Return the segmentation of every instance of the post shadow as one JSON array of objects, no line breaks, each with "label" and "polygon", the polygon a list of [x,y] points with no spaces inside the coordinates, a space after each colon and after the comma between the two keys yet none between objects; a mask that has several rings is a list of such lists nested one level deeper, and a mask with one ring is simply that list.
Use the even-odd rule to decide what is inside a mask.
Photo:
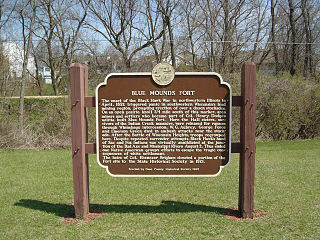
[{"label": "post shadow", "polygon": [[[210,212],[219,214],[232,216],[239,217],[239,212],[236,210],[225,208],[195,204],[176,201],[162,201],[160,205],[136,205],[132,204],[128,205],[122,204],[90,204],[90,212],[117,213],[177,213],[200,212]],[[18,206],[40,211],[48,213],[52,213],[60,217],[67,217],[74,216],[74,206],[70,204],[58,204],[46,202],[38,200],[26,199],[21,199],[13,205]]]}]

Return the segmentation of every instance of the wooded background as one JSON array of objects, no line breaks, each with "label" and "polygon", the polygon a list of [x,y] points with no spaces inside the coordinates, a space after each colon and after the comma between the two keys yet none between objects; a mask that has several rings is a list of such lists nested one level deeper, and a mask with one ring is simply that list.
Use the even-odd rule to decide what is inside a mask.
[{"label": "wooded background", "polygon": [[[163,61],[171,63],[177,71],[212,71],[219,72],[227,82],[231,83],[235,95],[239,89],[240,70],[243,62],[255,61],[258,71],[258,98],[257,133],[261,138],[284,139],[306,138],[319,136],[320,94],[320,1],[315,0],[109,0],[0,0],[0,39],[2,43],[10,42],[19,45],[23,51],[23,65],[21,77],[10,74],[10,63],[7,56],[0,50],[0,97],[20,96],[19,104],[1,100],[1,109],[2,129],[10,129],[4,124],[9,118],[9,111],[19,119],[19,128],[21,133],[26,129],[28,116],[24,115],[27,104],[23,95],[69,95],[69,67],[72,62],[86,63],[89,67],[89,92],[93,95],[94,88],[109,72],[140,72],[151,71],[155,64]],[[52,84],[44,84],[42,77],[39,73],[39,67],[46,67],[50,69]],[[27,61],[34,58],[35,72],[28,72]],[[35,107],[32,111],[41,111]]]},{"label": "wooded background", "polygon": [[[87,62],[93,75],[105,74],[109,72],[140,71],[150,71],[155,64],[162,61],[170,62],[179,71],[197,71],[238,72],[244,62],[253,61],[261,71],[276,74],[286,71],[292,75],[299,74],[319,81],[320,59],[320,2],[316,0],[175,0],[65,0],[16,0],[12,1],[0,0],[0,33],[1,41],[17,42],[24,50],[25,58],[33,57],[37,68],[42,65],[50,68],[54,95],[60,94],[68,84],[68,68],[72,62]],[[4,85],[7,61],[2,54],[0,80],[1,94],[11,94]],[[37,72],[32,81],[42,95],[42,82]]]}]

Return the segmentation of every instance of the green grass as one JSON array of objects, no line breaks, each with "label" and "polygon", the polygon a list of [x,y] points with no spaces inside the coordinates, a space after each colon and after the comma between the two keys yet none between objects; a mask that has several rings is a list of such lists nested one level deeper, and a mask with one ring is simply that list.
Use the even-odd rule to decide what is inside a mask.
[{"label": "green grass", "polygon": [[90,155],[90,186],[91,208],[103,210],[105,213],[88,223],[81,221],[72,225],[63,223],[64,217],[72,212],[73,185],[72,180],[71,150],[47,151],[0,151],[0,239],[319,239],[320,233],[320,139],[317,140],[297,141],[261,142],[257,144],[255,190],[255,208],[265,213],[264,217],[257,217],[253,220],[239,221],[228,219],[223,215],[225,208],[236,208],[238,199],[238,154],[234,154],[230,165],[216,178],[111,178],[96,162],[95,155]]}]

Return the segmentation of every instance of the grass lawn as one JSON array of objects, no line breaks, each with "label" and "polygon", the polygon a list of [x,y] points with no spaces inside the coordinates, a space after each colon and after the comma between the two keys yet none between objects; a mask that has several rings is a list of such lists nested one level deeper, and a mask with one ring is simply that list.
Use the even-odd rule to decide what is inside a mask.
[{"label": "grass lawn", "polygon": [[257,147],[255,189],[255,208],[265,214],[252,220],[240,221],[228,218],[223,214],[227,208],[237,208],[238,194],[238,154],[234,154],[230,163],[217,178],[111,178],[96,162],[95,155],[90,155],[90,187],[91,209],[102,210],[103,214],[88,223],[81,219],[77,224],[64,224],[65,217],[73,211],[72,199],[73,194],[71,150],[45,151],[24,150],[16,151],[0,151],[0,239],[320,239],[320,139],[303,141],[258,142]]}]

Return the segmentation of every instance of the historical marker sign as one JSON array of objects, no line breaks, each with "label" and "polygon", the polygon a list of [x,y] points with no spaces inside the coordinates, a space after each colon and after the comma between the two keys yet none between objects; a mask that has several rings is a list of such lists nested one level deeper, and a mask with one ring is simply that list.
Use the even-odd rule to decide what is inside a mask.
[{"label": "historical marker sign", "polygon": [[100,84],[96,90],[97,122],[97,158],[99,165],[105,168],[110,175],[115,176],[215,176],[219,174],[222,168],[228,164],[231,156],[231,87],[223,81],[220,75],[215,73],[176,73],[168,66],[161,65],[151,73],[127,74],[114,74],[108,75],[104,83]]}]

